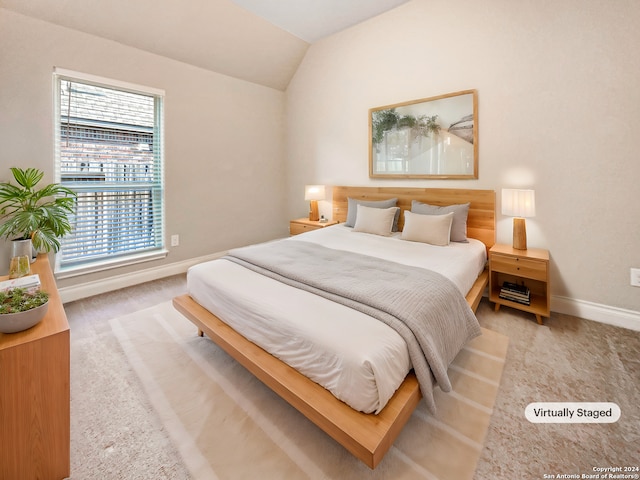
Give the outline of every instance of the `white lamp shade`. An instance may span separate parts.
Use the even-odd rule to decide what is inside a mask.
[[[310,201],[317,200],[325,200],[325,185],[306,185],[305,188],[305,200]]]
[[[526,217],[535,217],[535,190],[509,189],[502,189],[502,214],[507,216],[527,218]]]

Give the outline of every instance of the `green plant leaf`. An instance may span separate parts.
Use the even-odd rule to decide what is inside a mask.
[[[72,231],[68,216],[75,212],[75,204],[76,194],[71,190],[58,184],[49,184],[38,190],[34,189],[44,176],[43,172],[33,168],[22,169],[14,167],[10,170],[19,186],[8,183],[0,183],[0,215],[4,222],[0,227],[0,236],[9,239],[19,238],[24,239],[31,238],[35,248],[41,251],[58,251],[60,247],[60,238]]]
[[[47,303],[49,297],[48,293],[39,289],[34,291],[32,291],[22,288],[13,288],[0,292],[0,314],[18,313],[38,307]]]
[[[11,169],[13,175],[15,179],[20,185],[29,190],[33,189],[37,184],[44,177],[44,173],[34,168],[27,168],[25,171],[19,168],[13,167]]]

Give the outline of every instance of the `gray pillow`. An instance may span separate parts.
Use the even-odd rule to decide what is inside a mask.
[[[468,243],[467,234],[467,220],[470,203],[445,206],[436,206],[413,200],[412,203],[411,212],[414,213],[429,215],[441,215],[452,212],[454,213],[450,236],[451,241]]]
[[[369,201],[359,200],[348,197],[348,208],[345,226],[350,227],[354,227],[356,222],[357,214],[357,205],[361,205],[373,208],[381,208],[385,209],[387,208],[396,207],[397,202],[397,198],[393,198],[388,200],[376,201]],[[396,212],[393,223],[392,229],[393,233],[398,231],[398,222],[400,215],[400,208]]]

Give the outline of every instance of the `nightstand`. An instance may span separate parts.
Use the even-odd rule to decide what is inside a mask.
[[[542,317],[550,317],[550,311],[549,250],[530,248],[526,250],[519,250],[507,245],[496,244],[489,251],[489,269],[490,285],[489,300],[495,303],[496,312],[503,305],[518,309],[535,314],[538,323],[542,324]],[[501,292],[503,297],[519,298],[518,293],[512,294],[503,290],[504,281],[527,288],[530,293],[530,305],[523,302],[501,297]]]
[[[290,235],[297,235],[308,231],[315,230],[329,226],[338,224],[338,222],[334,220],[330,220],[325,222],[316,221],[312,221],[307,218],[298,218],[300,219],[290,220]]]

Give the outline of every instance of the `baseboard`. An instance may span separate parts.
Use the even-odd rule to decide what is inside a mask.
[[[186,272],[191,266],[223,256],[227,252],[220,252],[209,255],[195,258],[187,260],[125,274],[115,276],[104,279],[66,287],[59,288],[59,292],[62,302],[65,303],[124,288],[170,276],[181,274]]]
[[[567,297],[557,296],[552,296],[551,303],[551,311],[576,316],[582,318],[612,325],[629,329],[636,331],[640,331],[640,312],[618,308],[586,301],[573,299]]]

